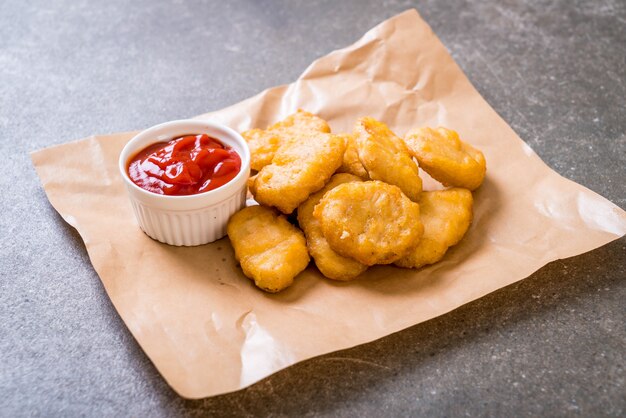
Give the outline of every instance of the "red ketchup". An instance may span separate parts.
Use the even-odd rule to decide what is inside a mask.
[[[166,142],[155,143],[138,152],[128,163],[128,173],[131,180],[138,186],[146,190],[157,194],[178,196],[199,194],[218,188],[233,179],[241,169],[241,158],[232,148],[224,146],[220,141],[205,134],[185,135]]]

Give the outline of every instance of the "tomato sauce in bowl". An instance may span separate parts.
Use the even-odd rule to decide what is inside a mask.
[[[231,181],[241,171],[241,159],[235,150],[223,144],[218,140],[206,134],[191,134],[177,137],[167,142],[159,142],[148,146],[140,151],[129,160],[127,170],[129,177],[133,183],[143,189],[156,194],[176,196],[181,196],[198,194],[213,190]]]

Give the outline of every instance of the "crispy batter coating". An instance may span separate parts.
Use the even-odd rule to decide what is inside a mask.
[[[405,142],[411,153],[418,161],[423,170],[446,186],[462,187],[471,190],[477,189],[483,182],[486,171],[486,161],[481,151],[460,140],[458,133],[452,130],[441,127],[435,129],[426,127],[411,130],[405,137]]]
[[[364,180],[370,180],[369,176],[365,168],[359,159],[358,152],[355,142],[356,140],[355,135],[351,134],[345,134],[344,136],[346,140],[346,150],[343,157],[342,165],[338,168],[337,172],[342,173],[348,173],[359,177]]]
[[[355,126],[356,144],[360,161],[368,173],[371,179],[378,180],[397,186],[413,201],[417,201],[422,188],[422,184],[417,165],[410,155],[405,143],[390,130],[387,125],[370,117],[365,117],[358,120]]]
[[[408,250],[416,245],[424,231],[420,219],[419,205],[406,197],[398,187],[377,181],[343,183],[326,193],[314,209],[314,215],[320,222],[324,236],[334,251],[346,257],[351,257],[366,265],[389,264],[404,256]]]
[[[251,170],[259,170],[266,165],[270,163],[275,153],[283,142],[282,135],[279,135],[279,133],[261,129],[251,129],[240,134],[248,144],[251,155]]]
[[[251,168],[257,171],[261,170],[264,166],[270,164],[277,150],[284,144],[290,141],[299,139],[303,135],[312,132],[321,132],[330,133],[330,128],[326,121],[315,115],[300,109],[297,112],[278,122],[264,130],[262,129],[251,129],[242,133],[242,137],[248,142],[251,154]]]
[[[473,213],[472,209],[473,199],[470,190],[459,188],[447,189],[449,190],[422,192],[420,200],[420,217],[424,227],[424,233],[417,246],[410,250],[408,254],[394,263],[395,265],[406,268],[418,268],[428,264],[432,264],[440,260],[445,254],[449,247],[457,244],[463,237],[471,224]]]
[[[251,189],[253,186],[255,179],[256,179],[256,175],[251,175],[248,179],[247,181],[247,185],[248,189]]]
[[[291,285],[295,276],[305,269],[310,261],[304,236],[300,230],[288,222],[286,218],[273,209],[261,206],[252,206],[243,209],[232,216],[227,226],[227,232],[235,253],[236,258],[240,263],[243,271],[246,276],[254,280],[256,286],[268,292],[278,292]]]
[[[297,141],[292,141],[282,146],[274,156],[272,163],[262,168],[255,178],[250,189],[256,201],[262,204],[275,207],[285,214],[289,214],[303,202],[313,193],[321,189],[341,164],[346,145],[343,137],[331,134],[315,132],[304,135]]]
[[[278,122],[268,128],[270,130],[286,130],[293,129],[297,132],[321,132],[330,133],[330,128],[327,122],[323,119],[316,115],[298,108],[296,113],[290,115],[281,121]]]
[[[326,192],[341,184],[362,181],[359,177],[346,173],[340,173],[332,176],[330,180],[323,189],[312,195],[298,207],[298,222],[305,234],[308,249],[316,264],[321,273],[327,278],[336,280],[345,281],[355,278],[366,270],[367,266],[351,258],[342,256],[334,251],[330,246],[323,234],[319,220],[313,216],[314,209]]]

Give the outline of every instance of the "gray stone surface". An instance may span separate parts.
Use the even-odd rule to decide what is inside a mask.
[[[182,400],[167,386],[118,317],[89,261],[81,238],[51,209],[31,165],[27,152],[92,134],[140,129],[162,121],[191,116],[234,103],[267,87],[291,81],[316,57],[353,42],[378,22],[410,7],[417,7],[486,99],[554,170],[626,207],[626,4],[623,0],[581,1],[366,1],[161,1],[0,1],[0,210],[0,416],[203,416],[208,415],[421,416],[624,416],[626,412],[625,366],[626,354],[626,242],[625,238],[589,253],[548,265],[530,278],[438,318],[367,345],[317,358],[287,369],[243,391],[199,401]]]

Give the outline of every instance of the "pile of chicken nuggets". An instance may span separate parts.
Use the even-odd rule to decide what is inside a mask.
[[[404,268],[417,268],[440,261],[448,249],[462,240],[472,221],[473,191],[482,184],[486,171],[486,162],[482,152],[461,140],[455,131],[441,127],[435,129],[426,127],[412,129],[403,139],[394,134],[386,124],[370,117],[363,117],[356,122],[352,133],[334,134],[326,121],[313,114],[300,110],[266,129],[252,129],[242,133],[251,150],[251,166],[255,174],[249,179],[249,189],[259,205],[244,208],[229,219],[227,232],[243,271],[260,288],[268,292],[279,292],[292,284],[295,277],[307,267],[312,256],[319,271],[329,279],[347,281],[355,278],[375,264],[392,264]],[[418,166],[447,189],[435,191],[423,191]]]

